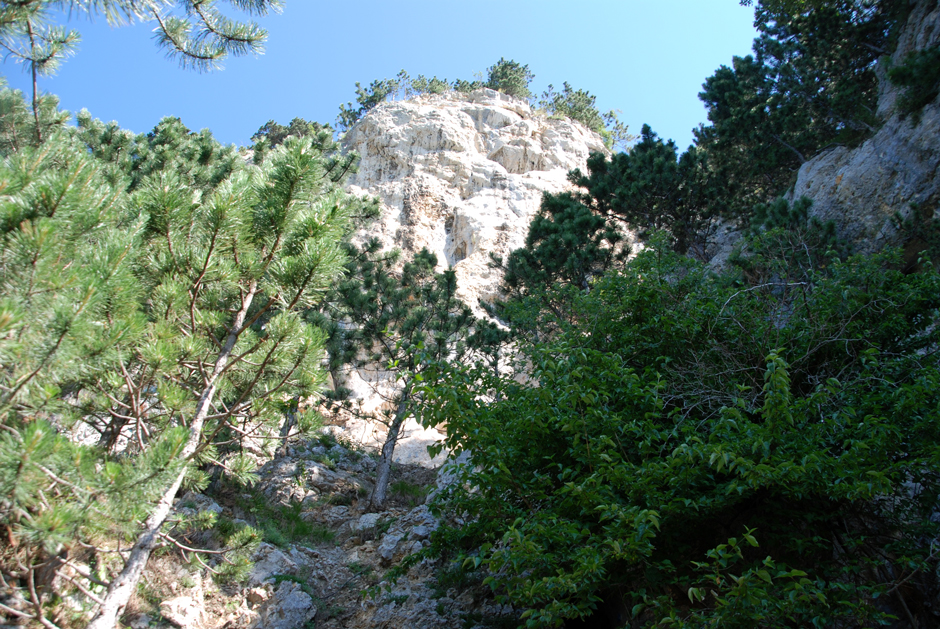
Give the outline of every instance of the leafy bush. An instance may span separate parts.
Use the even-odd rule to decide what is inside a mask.
[[[720,277],[660,244],[641,253],[619,273],[609,273],[572,301],[570,314],[553,338],[524,348],[531,367],[527,384],[484,367],[444,367],[430,384],[426,422],[446,419],[447,447],[473,454],[457,481],[441,492],[435,508],[474,516],[458,530],[445,527],[434,536],[465,555],[467,568],[481,570],[500,601],[525,609],[526,627],[551,627],[573,618],[591,619],[604,606],[621,606],[640,627],[670,622],[681,627],[869,626],[900,612],[885,595],[904,579],[906,605],[931,619],[926,603],[936,595],[936,558],[929,546],[940,530],[932,520],[940,462],[934,444],[940,436],[940,371],[936,358],[940,275],[905,275],[892,269],[896,257],[832,259],[824,269],[809,269],[809,282],[748,284],[736,270]]]

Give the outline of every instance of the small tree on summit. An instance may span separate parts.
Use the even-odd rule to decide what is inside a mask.
[[[534,76],[529,70],[528,65],[523,65],[513,60],[506,60],[502,58],[487,70],[488,76],[485,87],[496,90],[517,98],[527,99],[532,96],[529,86]]]

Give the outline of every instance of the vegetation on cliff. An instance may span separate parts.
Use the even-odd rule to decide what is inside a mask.
[[[557,92],[551,84],[537,101],[528,87],[534,77],[527,65],[502,58],[487,70],[487,79],[482,81],[482,75],[471,81],[459,79],[451,83],[435,76],[429,79],[421,75],[414,79],[403,69],[395,78],[376,80],[366,87],[356,82],[357,108],[351,102],[341,106],[337,121],[338,129],[346,131],[374,107],[388,99],[409,97],[420,94],[441,94],[452,90],[457,92],[466,93],[485,88],[495,90],[516,98],[528,101],[541,112],[549,116],[567,118],[581,123],[593,131],[601,135],[609,148],[625,149],[634,138],[628,133],[627,125],[620,122],[616,111],[600,112],[595,105],[596,97],[584,90],[573,88],[565,81],[561,92]]]

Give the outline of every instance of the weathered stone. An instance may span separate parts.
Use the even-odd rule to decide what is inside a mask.
[[[201,603],[192,597],[188,596],[182,596],[161,602],[160,607],[160,612],[163,617],[178,627],[185,629],[199,627],[203,619],[204,613]]]
[[[219,514],[223,511],[222,507],[210,498],[205,495],[189,491],[175,503],[175,509],[177,513],[191,516],[197,513],[207,511]]]
[[[382,516],[382,514],[376,513],[366,513],[360,517],[355,527],[355,530],[360,531],[369,531],[374,530]]]
[[[246,599],[250,605],[257,605],[267,600],[270,595],[265,588],[257,587],[248,590],[246,594]]]
[[[262,604],[258,611],[258,615],[252,623],[249,629],[297,629],[303,626],[315,617],[317,612],[312,599],[302,588],[300,584],[290,581],[286,581],[281,584],[270,598]]]
[[[130,621],[129,625],[131,629],[145,629],[150,626],[152,619],[148,614],[138,614]]]
[[[399,546],[404,539],[404,535],[397,533],[388,533],[383,538],[381,543],[376,550],[382,561],[383,565],[389,565],[395,557],[399,549]]]
[[[254,563],[247,579],[250,585],[259,586],[274,575],[279,574],[291,574],[298,566],[285,553],[268,543],[261,543],[251,558]]]
[[[400,248],[406,260],[425,247],[437,256],[440,269],[453,268],[458,278],[458,296],[481,315],[479,300],[491,301],[497,296],[502,273],[490,267],[490,254],[504,256],[523,245],[530,221],[538,210],[543,193],[568,189],[567,173],[574,168],[584,168],[591,151],[607,151],[600,136],[578,123],[539,116],[524,101],[490,90],[479,90],[468,95],[452,92],[440,95],[427,95],[378,105],[345,134],[344,145],[363,158],[348,188],[354,193],[378,196],[382,202],[382,217],[356,237],[361,241],[376,237],[388,248]],[[363,401],[363,411],[376,411],[392,396],[398,384],[394,375],[379,365],[358,370],[336,384],[350,388],[353,398]],[[435,429],[425,429],[409,418],[395,451],[395,462],[437,466],[443,461],[443,453],[432,461],[426,450],[443,436]],[[384,428],[354,417],[347,424],[345,432],[370,445],[380,446],[385,436]]]

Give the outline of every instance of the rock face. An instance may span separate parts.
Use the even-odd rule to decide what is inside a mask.
[[[479,301],[491,301],[497,294],[502,272],[489,268],[490,254],[502,256],[523,245],[530,221],[538,211],[543,192],[558,192],[568,188],[567,173],[574,168],[584,168],[590,152],[607,152],[601,137],[580,124],[536,115],[526,102],[486,88],[469,94],[424,95],[408,100],[380,104],[349,130],[344,139],[345,148],[361,154],[359,170],[348,186],[354,194],[378,196],[382,203],[382,217],[358,236],[359,241],[377,237],[387,249],[400,248],[406,260],[425,247],[437,256],[440,270],[454,268],[458,282],[458,296],[480,314]],[[352,398],[363,401],[363,410],[374,411],[384,404],[396,388],[392,376],[378,367],[352,373],[341,383],[352,391]],[[439,440],[436,431],[424,431],[411,419],[396,450],[396,461],[431,464],[426,455],[426,447]],[[381,445],[385,432],[365,422],[353,421],[346,426],[345,434],[363,443]]]
[[[908,53],[940,44],[940,4],[935,0],[921,0],[914,6],[889,65],[882,61],[879,68],[882,90],[879,100],[878,114],[886,122],[874,136],[855,149],[836,147],[806,162],[801,168],[790,199],[806,196],[813,200],[812,213],[820,219],[834,221],[840,235],[853,243],[858,252],[871,252],[897,243],[897,234],[891,219],[897,213],[907,216],[913,203],[933,209],[936,217],[940,194],[940,104],[937,100],[925,107],[917,123],[913,117],[902,118],[895,109],[900,90],[887,80],[887,67],[901,64]]]
[[[345,146],[363,156],[358,173],[349,181],[352,192],[378,196],[382,201],[382,218],[360,237],[377,237],[389,248],[398,247],[408,256],[426,247],[437,255],[440,268],[453,267],[457,273],[461,297],[472,306],[480,299],[493,299],[499,283],[499,274],[488,269],[489,253],[504,255],[523,244],[532,217],[537,213],[543,192],[557,192],[567,187],[566,173],[573,168],[583,168],[591,151],[607,151],[600,136],[579,124],[535,115],[524,101],[490,90],[479,90],[468,95],[455,93],[421,96],[410,100],[384,103],[375,108],[345,135]]]
[[[437,255],[440,268],[455,268],[461,298],[472,307],[481,299],[489,301],[496,295],[501,275],[488,267],[491,253],[503,256],[523,245],[529,223],[538,209],[543,192],[558,192],[568,187],[566,176],[572,168],[583,168],[591,151],[606,151],[601,138],[578,123],[535,115],[526,102],[489,89],[466,94],[425,95],[410,100],[384,103],[375,108],[347,133],[343,143],[363,157],[357,174],[349,181],[352,192],[378,196],[382,202],[382,218],[360,237],[378,237],[387,248],[401,248],[406,258],[426,247]]]
[[[301,585],[295,582],[285,581],[275,591],[272,597],[261,603],[257,618],[249,629],[296,629],[303,626],[315,617],[317,612],[312,599],[303,589]]]

